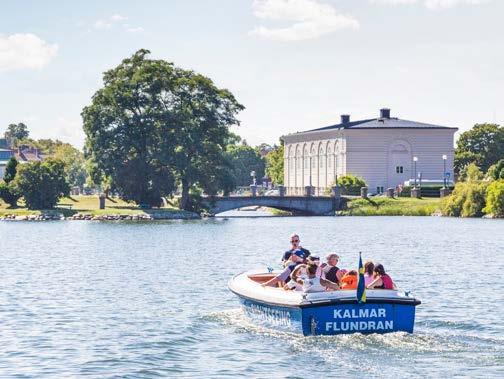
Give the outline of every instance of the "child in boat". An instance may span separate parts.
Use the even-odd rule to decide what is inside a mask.
[[[375,266],[373,262],[369,261],[367,261],[366,263],[365,261],[364,268],[365,272],[364,275],[365,283],[366,287],[374,281],[374,268]]]
[[[356,270],[350,270],[348,273],[343,276],[340,282],[341,282],[341,289],[346,290],[350,290],[357,289],[358,281],[358,274]]]
[[[397,289],[391,277],[386,273],[382,264],[377,264],[374,268],[374,281],[367,286],[368,289]]]
[[[307,272],[307,277],[303,279],[298,277],[297,283],[301,285],[303,291],[308,293],[319,292],[323,292],[327,289],[337,290],[339,289],[339,285],[326,279],[321,278],[316,276],[318,266],[313,263],[309,263],[306,268]]]

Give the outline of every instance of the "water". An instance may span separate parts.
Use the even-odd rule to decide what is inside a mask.
[[[132,377],[266,377],[270,378],[337,376],[352,377],[504,377],[504,221],[495,220],[397,217],[363,218],[356,217],[314,218],[255,218],[219,219],[205,221],[149,223],[47,222],[0,222],[0,377]],[[329,250],[341,252],[341,267],[356,267],[359,249],[364,257],[382,262],[400,287],[411,289],[423,303],[417,308],[416,333],[361,336],[308,337],[279,333],[250,324],[242,315],[235,296],[227,290],[226,283],[230,276],[245,269],[274,264],[288,246],[289,236],[295,230],[301,235],[303,246],[321,254]]]

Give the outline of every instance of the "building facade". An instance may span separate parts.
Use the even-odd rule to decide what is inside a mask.
[[[282,136],[285,145],[284,168],[284,184],[288,195],[303,195],[306,186],[311,186],[314,194],[321,195],[334,184],[336,177],[351,174],[362,177],[366,182],[370,193],[382,192],[387,188],[394,188],[409,180],[414,180],[415,172],[421,176],[422,180],[442,182],[445,177],[453,178],[454,136],[456,128],[417,122],[391,117],[389,108],[380,109],[379,117],[351,122],[349,115],[341,115],[341,123],[321,128]]]

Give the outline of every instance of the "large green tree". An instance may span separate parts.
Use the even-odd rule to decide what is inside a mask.
[[[267,175],[271,178],[273,183],[278,184],[283,184],[284,180],[284,146],[275,147],[275,148],[266,155],[266,159],[267,163],[266,170]]]
[[[29,134],[28,128],[23,122],[16,124],[9,124],[6,131],[4,135],[7,140],[10,141],[11,144],[17,140],[20,140],[28,138]]]
[[[259,153],[258,149],[247,145],[242,144],[240,145],[228,145],[227,152],[232,165],[232,175],[237,186],[246,186],[250,185],[252,180],[251,175],[251,171],[255,171],[256,177],[259,181],[264,177],[265,171],[265,160]]]
[[[243,108],[229,91],[217,88],[210,79],[190,71],[181,69],[166,61],[148,59],[149,50],[139,50],[133,56],[122,61],[120,65],[104,74],[104,87],[96,92],[90,105],[84,108],[82,113],[86,138],[85,153],[91,160],[93,180],[98,183],[106,177],[111,178],[113,188],[125,199],[159,206],[162,197],[173,193],[176,181],[182,188],[181,207],[186,208],[191,188],[198,187],[211,193],[226,185],[221,172],[229,169],[225,154],[226,143],[232,138],[228,127],[238,123],[234,115]]]
[[[457,142],[457,145],[454,164],[456,173],[460,173],[462,169],[470,163],[475,163],[485,173],[490,166],[494,164],[504,157],[504,128],[496,124],[486,124],[477,124],[471,129],[461,134]]]
[[[51,209],[56,205],[61,197],[68,195],[70,189],[66,179],[65,170],[65,166],[63,162],[55,159],[50,159],[43,161],[39,161],[20,165],[13,183],[18,192],[22,195],[28,208],[31,209]]]
[[[66,142],[55,147],[52,157],[61,161],[65,164],[65,173],[67,181],[71,187],[75,186],[81,188],[84,186],[86,179],[87,173],[86,173],[84,156],[82,152]]]

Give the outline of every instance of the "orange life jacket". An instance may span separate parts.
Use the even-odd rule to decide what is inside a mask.
[[[350,290],[351,289],[357,289],[358,281],[358,276],[352,275],[345,275],[341,280],[341,288],[344,289]]]

